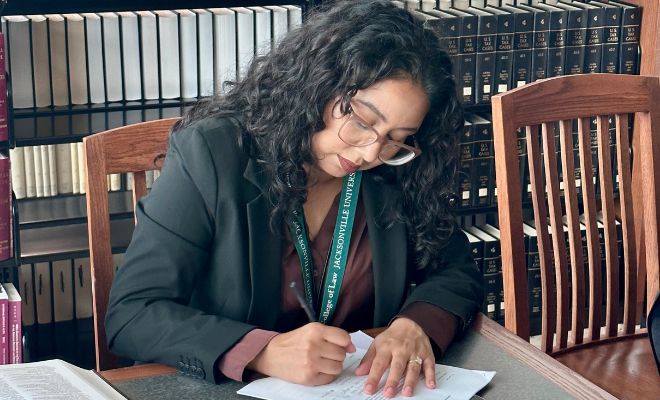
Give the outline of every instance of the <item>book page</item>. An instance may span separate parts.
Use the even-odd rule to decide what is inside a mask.
[[[45,398],[79,400],[127,400],[92,371],[79,368],[64,361],[55,359],[46,361],[22,364],[13,364],[0,366],[0,398],[7,400],[25,400]]]
[[[364,400],[378,400],[385,399],[383,388],[386,377],[381,380],[378,391],[370,396],[363,393],[363,386],[368,376],[356,376],[355,371],[373,339],[361,332],[351,334],[352,340],[358,350],[354,353],[349,353],[344,361],[344,370],[336,380],[330,384],[313,387],[290,383],[277,378],[266,378],[254,381],[237,392],[239,394],[270,400],[305,399],[343,400],[359,399]],[[414,399],[439,399],[450,400],[469,399],[490,382],[496,373],[492,371],[477,371],[436,364],[436,389],[428,389],[421,377],[414,390]],[[401,387],[398,387],[398,395],[394,398],[404,398],[400,393]]]

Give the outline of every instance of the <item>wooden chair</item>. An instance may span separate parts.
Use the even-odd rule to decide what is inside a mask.
[[[636,304],[637,266],[636,241],[640,241],[639,232],[644,232],[646,271],[646,288],[647,310],[659,287],[658,253],[660,210],[660,87],[658,77],[600,74],[557,77],[539,81],[492,97],[494,139],[506,328],[528,341],[530,336],[530,314],[528,300],[521,183],[517,145],[517,127],[525,130],[534,218],[540,258],[542,289],[541,349],[616,396],[625,396],[627,385],[647,385],[653,397],[660,393],[660,380],[655,369],[646,330],[638,327]],[[618,194],[614,194],[609,138],[610,134],[608,117],[614,115],[616,128],[616,158],[619,181]],[[593,183],[590,119],[597,117],[598,198]],[[580,184],[581,194],[579,200],[574,171],[573,121],[578,125]],[[601,277],[601,260],[596,216],[601,212],[605,236],[605,274]],[[584,265],[580,227],[580,212],[586,227],[588,269],[570,267]],[[640,145],[631,152],[628,116],[634,112],[634,122]],[[640,165],[642,187],[632,187],[631,158]],[[624,254],[618,254],[615,214],[620,215]],[[643,220],[633,219],[633,208],[643,211]],[[558,164],[564,172],[562,189],[559,180]],[[559,125],[559,150],[555,142],[555,128]],[[601,315],[603,290],[606,295],[605,313]],[[568,253],[566,246],[564,223],[568,226]],[[623,304],[619,297],[619,285],[623,285]],[[633,200],[633,191],[641,191],[642,195]],[[643,225],[636,237],[635,223]],[[619,267],[619,255],[623,261],[623,271]],[[588,309],[584,306],[588,289]]]
[[[110,224],[108,198],[107,175],[132,172],[134,177],[133,182],[133,205],[147,193],[145,171],[161,169],[165,156],[171,127],[180,118],[169,118],[130,125],[87,136],[83,140],[85,150],[87,219],[92,281],[94,330],[95,334],[96,366],[98,371],[119,367],[118,358],[109,351],[104,324],[110,289],[113,277],[113,266],[110,237]]]

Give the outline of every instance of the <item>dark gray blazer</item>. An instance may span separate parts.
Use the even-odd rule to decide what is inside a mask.
[[[269,204],[263,192],[267,181],[259,163],[238,146],[239,128],[230,119],[208,118],[172,135],[163,171],[149,195],[137,204],[138,222],[123,265],[114,278],[106,321],[106,330],[110,348],[115,353],[136,360],[158,362],[175,366],[197,377],[215,381],[222,378],[215,368],[216,360],[253,328],[273,329],[280,309],[282,240],[269,229]],[[463,234],[457,232],[451,237],[440,259],[440,268],[424,277],[406,299],[407,288],[416,268],[409,263],[405,226],[397,223],[386,230],[376,222],[385,201],[395,188],[376,183],[369,171],[363,175],[361,193],[367,219],[368,233],[372,250],[375,297],[374,327],[386,325],[406,304],[418,301],[432,303],[460,317],[463,322],[469,321],[482,302],[481,274],[471,258],[467,240]]]

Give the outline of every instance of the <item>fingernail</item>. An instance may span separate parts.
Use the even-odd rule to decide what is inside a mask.
[[[373,384],[366,384],[364,388],[364,392],[368,394],[373,394],[375,390],[375,389]]]
[[[390,387],[389,387],[385,389],[384,394],[387,397],[393,397],[395,393],[394,388]]]
[[[405,386],[402,392],[403,395],[406,396],[412,396],[413,390],[411,386]]]
[[[427,386],[432,389],[434,389],[436,387],[436,383],[435,382],[431,380],[432,381],[428,381]]]

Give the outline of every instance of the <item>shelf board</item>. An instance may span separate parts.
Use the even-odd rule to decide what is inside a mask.
[[[170,105],[159,107],[144,107],[132,108],[128,107],[106,108],[99,110],[91,110],[87,112],[74,112],[66,113],[38,111],[27,114],[16,113],[12,122],[14,135],[17,146],[29,146],[78,142],[85,136],[110,129],[135,123],[159,119],[181,116],[186,109],[191,107],[193,103],[179,103],[175,105]]]
[[[88,236],[86,223],[20,230],[21,250],[21,264],[85,257],[89,256]],[[124,252],[131,240],[134,227],[132,218],[120,219],[111,221],[112,253]]]
[[[87,218],[86,207],[86,198],[84,194],[70,194],[51,197],[22,199],[18,201],[18,207],[20,219],[19,225],[21,230],[28,229],[69,224],[85,223]],[[132,218],[133,212],[132,191],[116,191],[108,193],[108,202],[111,219]]]
[[[178,9],[184,7],[189,9],[198,8],[273,5],[293,4],[306,5],[312,5],[317,2],[310,0],[305,1],[245,0],[189,0],[184,4],[179,0],[114,0],[110,2],[101,2],[97,0],[71,0],[63,1],[41,0],[8,0],[2,15],[36,14],[96,12],[149,10],[164,9]]]

